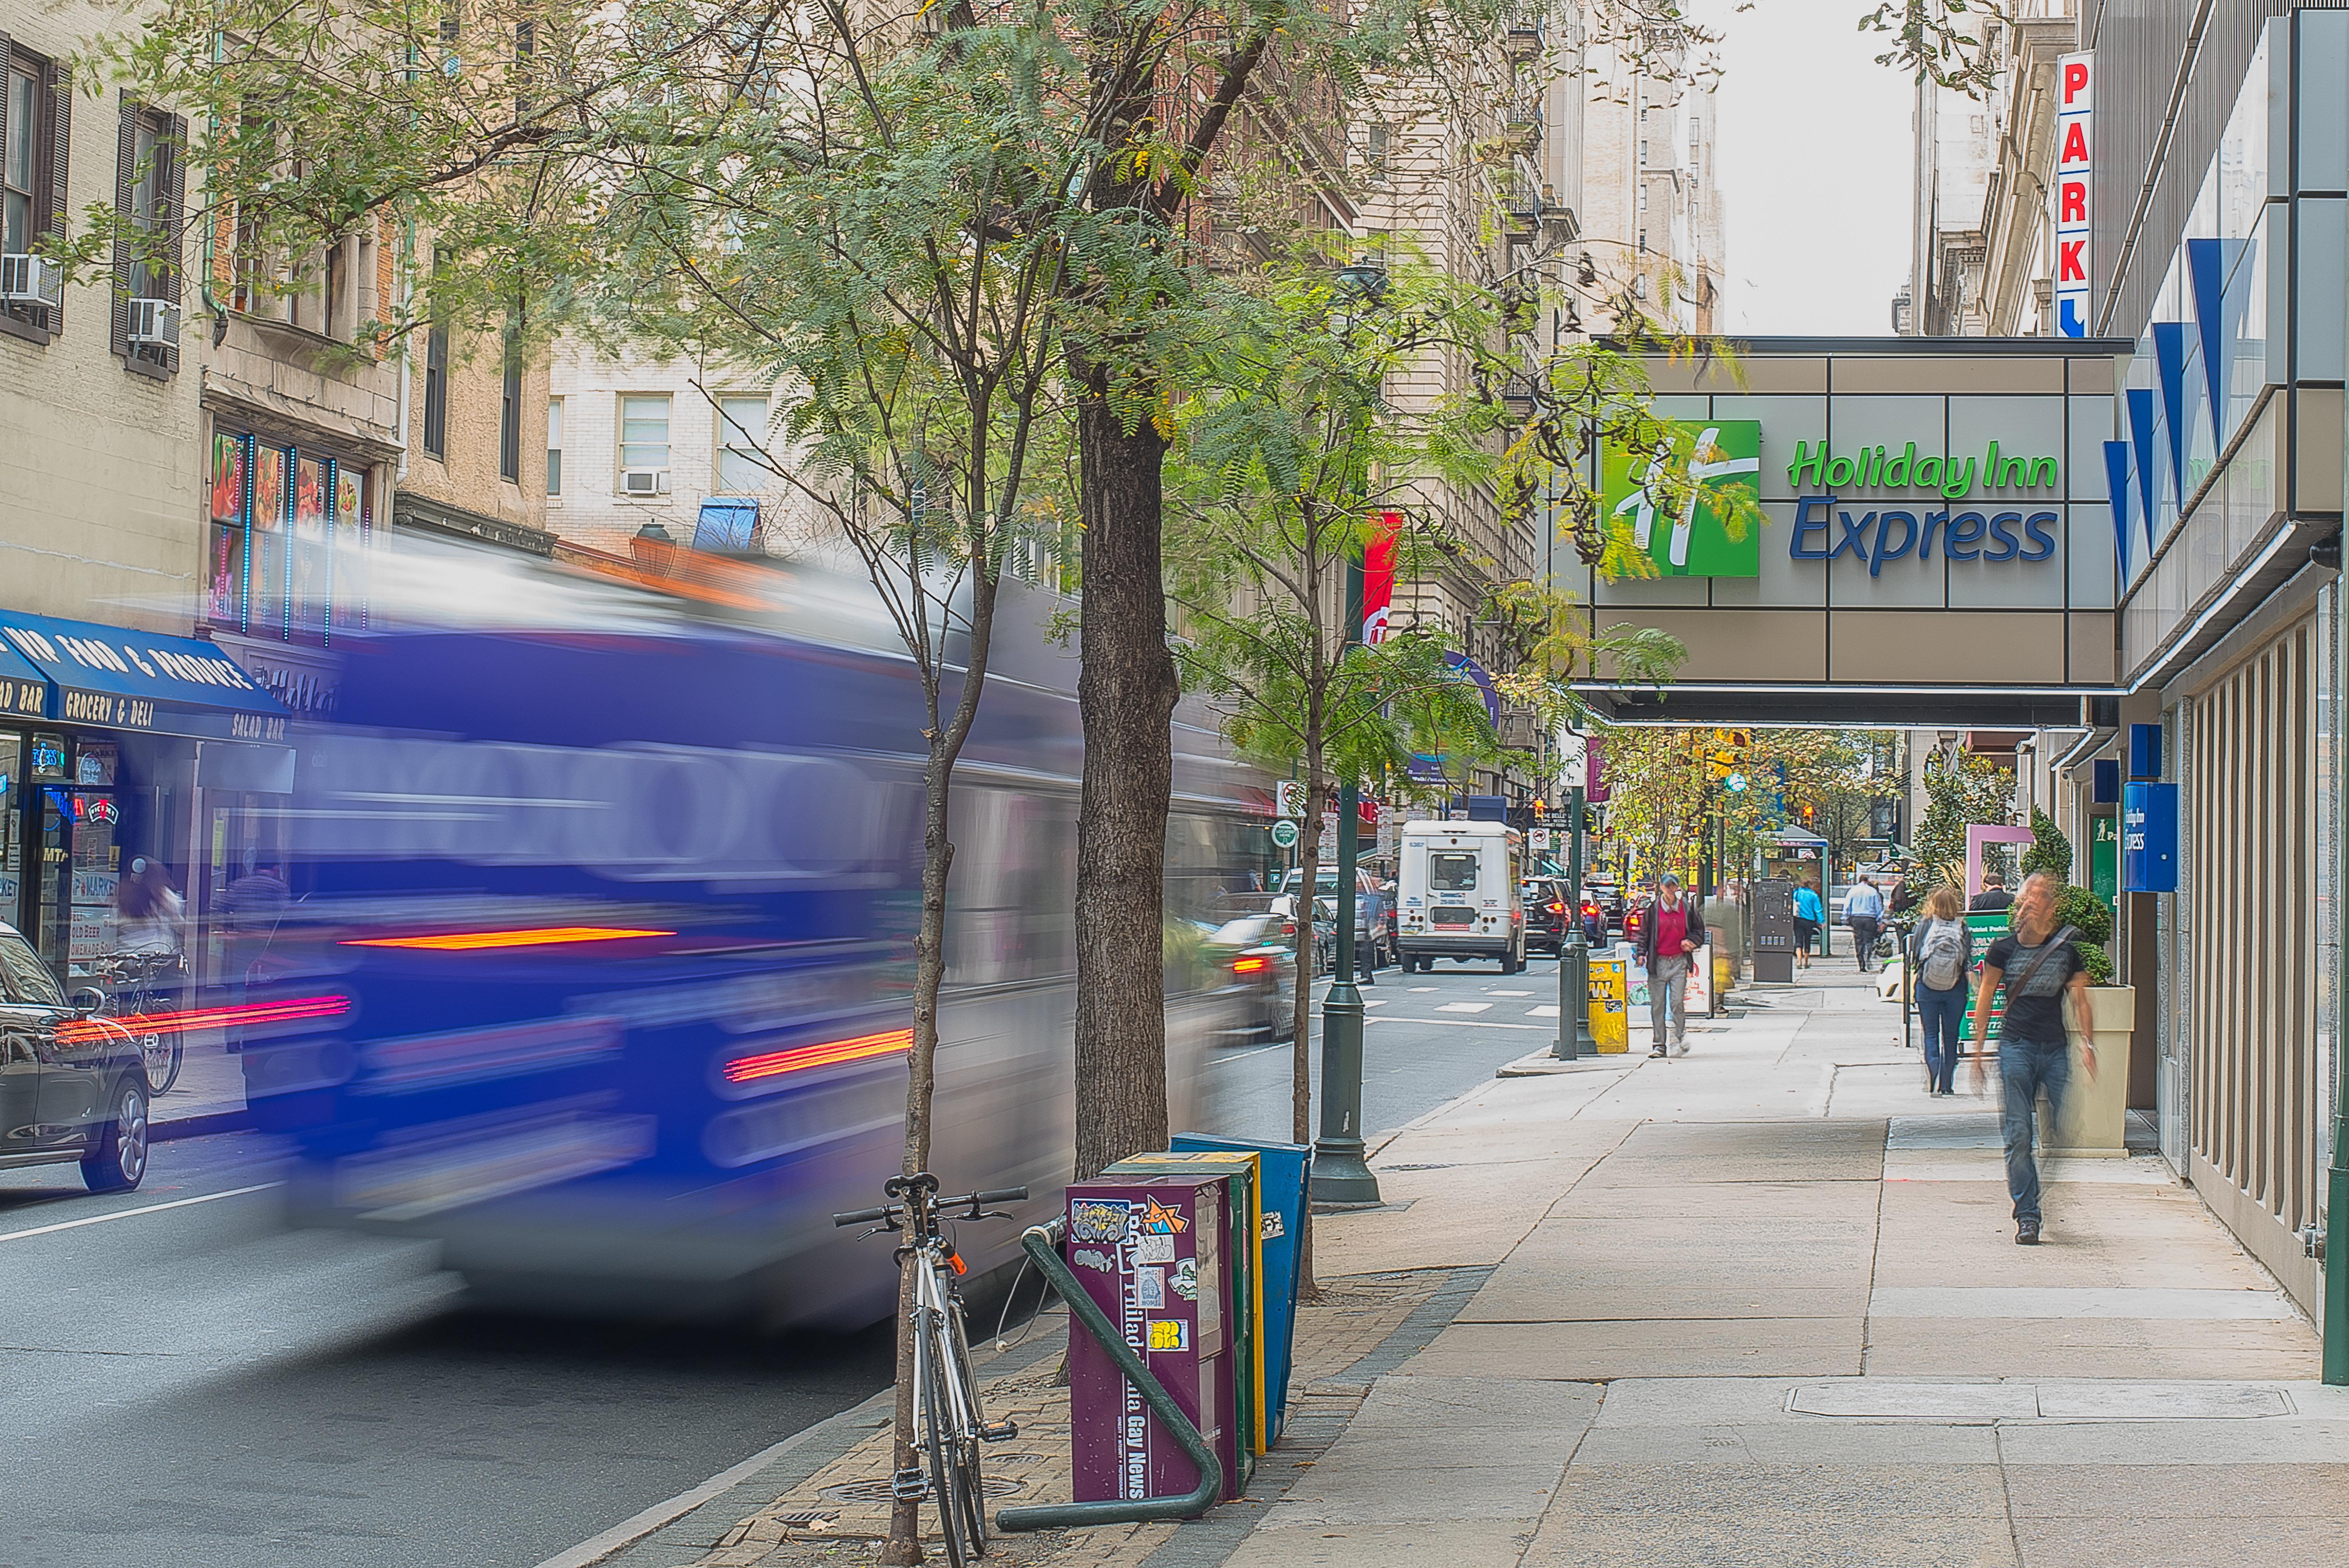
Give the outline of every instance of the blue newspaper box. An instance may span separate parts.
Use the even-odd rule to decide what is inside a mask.
[[[1264,1356],[1268,1426],[1276,1441],[1285,1423],[1299,1276],[1299,1249],[1305,1223],[1311,1149],[1304,1145],[1225,1138],[1197,1133],[1182,1133],[1170,1140],[1173,1150],[1254,1152],[1259,1156],[1265,1333]]]

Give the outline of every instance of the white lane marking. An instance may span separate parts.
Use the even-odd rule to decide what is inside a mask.
[[[1440,988],[1433,986],[1414,986],[1408,989],[1413,994],[1433,993]]]
[[[1546,1005],[1534,1007],[1527,1013],[1526,1016],[1554,1018],[1559,1016],[1559,1007],[1555,1005]]]
[[[1454,1002],[1438,1006],[1436,1011],[1449,1013],[1478,1014],[1490,1009],[1493,1004],[1485,1002]]]
[[[1365,999],[1362,1005],[1366,1007],[1375,1007],[1388,1005],[1387,1000],[1382,998]]]
[[[0,1233],[0,1243],[67,1231],[117,1220],[185,1207],[278,1188],[285,1184],[280,1181],[257,1184],[45,1225]]]
[[[1513,997],[1525,997],[1533,995],[1531,991],[1513,989],[1492,989],[1484,994],[1495,996]]]

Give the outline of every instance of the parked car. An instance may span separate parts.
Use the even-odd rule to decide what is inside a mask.
[[[1387,885],[1371,872],[1358,869],[1356,886],[1356,940],[1371,947],[1373,970],[1396,963],[1392,895]],[[1317,970],[1326,972],[1334,965],[1334,912],[1338,881],[1334,866],[1318,871],[1315,925]],[[1295,892],[1301,882],[1301,870],[1292,867],[1285,875],[1271,908],[1286,914],[1293,908]]]
[[[1245,998],[1237,1039],[1285,1041],[1294,1037],[1296,965],[1292,946],[1294,925],[1281,916],[1268,913],[1244,914],[1230,920],[1207,935],[1205,944],[1214,961],[1229,978],[1229,985]]]
[[[1585,905],[1595,905],[1604,924],[1598,939],[1603,941],[1606,930],[1619,930],[1622,928],[1628,911],[1624,893],[1620,882],[1613,878],[1586,877],[1583,885]]]
[[[0,1128],[9,1129],[0,1169],[78,1161],[88,1188],[94,1191],[124,1191],[139,1186],[148,1163],[150,1100],[137,1041],[122,1026],[95,1014],[104,998],[96,991],[78,991],[69,999],[26,940],[12,926],[0,923]]]

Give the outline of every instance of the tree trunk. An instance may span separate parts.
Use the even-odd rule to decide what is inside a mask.
[[[1129,1153],[1165,1147],[1167,1135],[1163,911],[1165,831],[1172,782],[1171,717],[1179,686],[1166,636],[1162,567],[1162,435],[1147,418],[1129,432],[1110,398],[1110,369],[1084,364],[1079,411],[1083,587],[1079,691],[1084,741],[1075,901],[1077,984],[1075,1034],[1076,1176],[1085,1180]]]

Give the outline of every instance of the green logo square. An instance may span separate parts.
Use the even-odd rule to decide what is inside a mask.
[[[1609,523],[1630,528],[1635,547],[1645,552],[1663,576],[1756,578],[1759,574],[1758,481],[1761,428],[1757,419],[1661,421],[1675,433],[1668,453],[1651,458],[1608,443],[1602,453],[1602,502]],[[1690,476],[1685,487],[1657,483],[1678,469]]]

